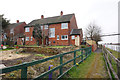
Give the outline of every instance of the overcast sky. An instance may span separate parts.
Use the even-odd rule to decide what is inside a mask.
[[[101,27],[102,31],[102,34],[118,33],[118,1],[120,0],[0,0],[0,14],[4,14],[4,17],[11,20],[10,21],[11,23],[15,23],[17,19],[18,20],[21,22],[26,21],[24,22],[28,23],[35,19],[38,19],[42,16],[40,15],[44,15],[44,17],[60,16],[60,11],[63,11],[63,14],[68,14],[75,13],[76,18],[78,27],[83,29],[83,32],[85,32],[85,28],[87,27],[89,23],[94,23]],[[117,36],[114,36],[112,37],[101,38],[103,39],[103,42],[117,42],[118,40]]]

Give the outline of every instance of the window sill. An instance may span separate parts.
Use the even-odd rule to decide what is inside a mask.
[[[63,40],[69,40],[67,39],[60,39]]]
[[[56,38],[54,37],[48,37],[51,38]]]
[[[60,28],[63,29],[69,29],[67,28]]]

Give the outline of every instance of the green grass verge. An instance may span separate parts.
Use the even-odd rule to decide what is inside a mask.
[[[99,53],[92,53],[87,59],[80,64],[78,66],[74,67],[69,71],[68,72],[63,78],[108,78],[108,76],[105,66],[104,57],[103,59],[102,53],[97,54]],[[93,75],[94,74],[96,75]]]
[[[72,46],[47,46],[47,48],[67,48]]]
[[[118,54],[120,54],[120,52],[115,51],[109,48],[107,48],[113,55],[114,56],[117,58],[118,58]]]
[[[63,76],[67,78],[67,77],[72,78],[85,78],[85,76],[88,72],[89,68],[91,65],[90,65],[93,60],[94,60],[94,55],[95,57],[94,53],[90,53],[92,54],[84,61],[78,66],[74,67],[70,70],[66,76]]]

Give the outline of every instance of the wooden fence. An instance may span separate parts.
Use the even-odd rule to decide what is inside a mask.
[[[78,58],[82,59],[77,63],[79,64],[85,60],[91,53],[92,51],[92,47],[91,46],[87,48],[82,48],[74,51],[63,53],[50,57],[42,59],[36,61],[28,62],[21,64],[9,67],[8,67],[1,69],[0,70],[0,74],[11,72],[16,70],[21,69],[21,79],[26,80],[27,80],[27,69],[30,65],[31,66],[45,62],[55,58],[60,58],[60,65],[50,70],[48,70],[48,71],[43,73],[35,78],[34,80],[38,79],[38,80],[49,74],[54,71],[59,69],[59,73],[60,75],[56,78],[59,79],[65,74],[73,67],[76,66],[76,59]],[[63,56],[67,54],[72,54],[70,55],[74,54],[74,58],[69,60],[70,61],[68,61],[64,63],[63,62]],[[63,68],[62,67],[67,64],[73,61],[73,66],[67,70],[63,73]],[[80,55],[76,56],[76,52],[79,51],[82,53]]]
[[[102,45],[102,50],[104,57],[107,67],[109,76],[111,80],[113,79],[120,80],[120,60],[113,56],[111,52],[104,47]]]

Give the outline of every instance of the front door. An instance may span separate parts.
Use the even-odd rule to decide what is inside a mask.
[[[75,45],[78,46],[79,46],[80,40],[80,38],[78,34],[76,38],[75,36]]]

